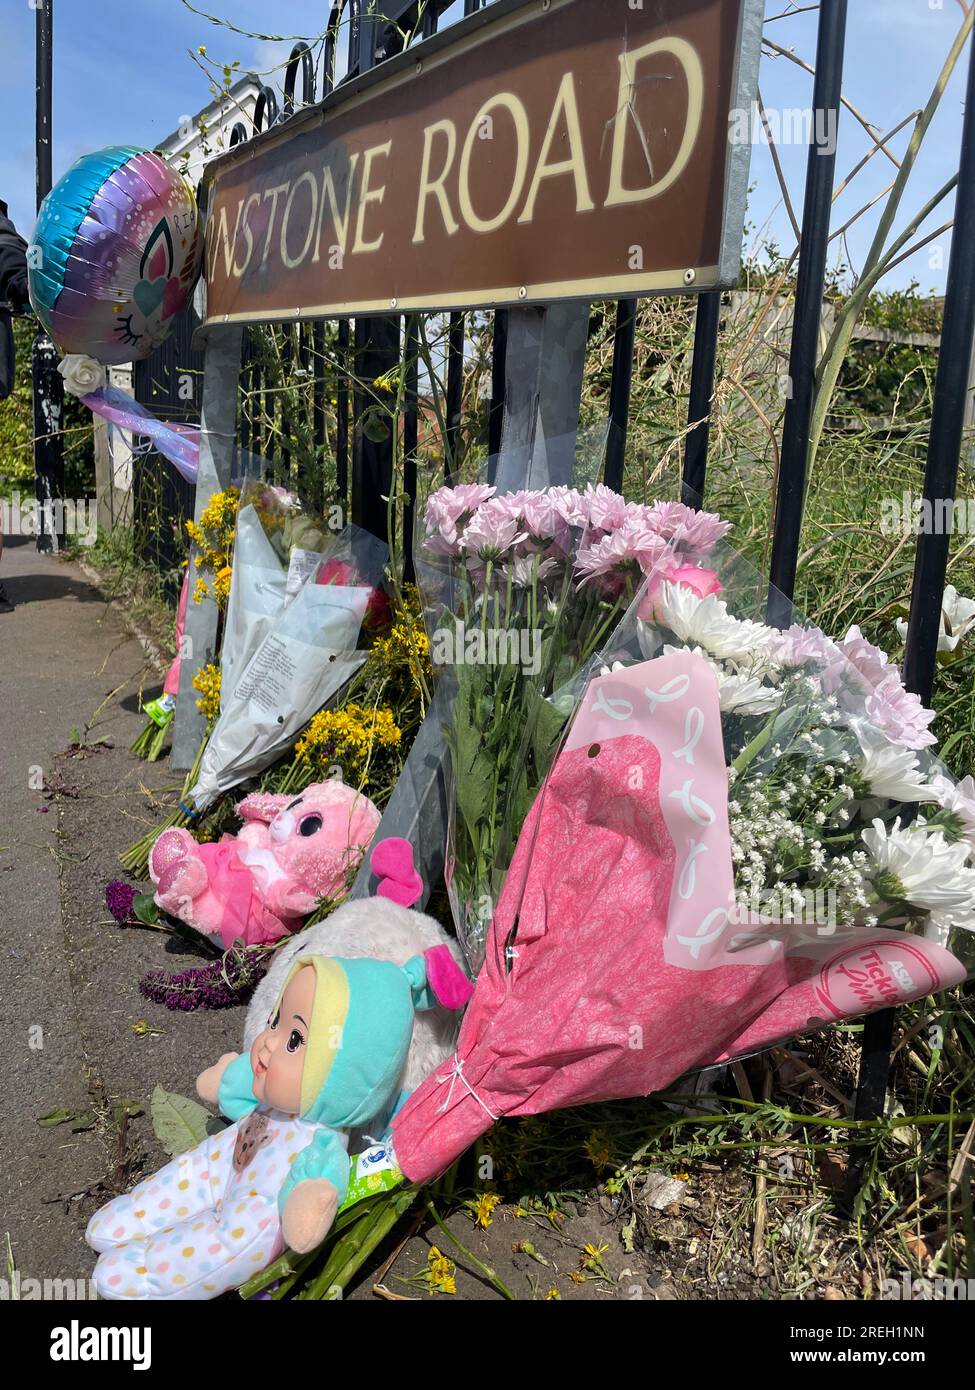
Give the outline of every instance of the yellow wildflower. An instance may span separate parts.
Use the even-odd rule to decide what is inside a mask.
[[[580,1270],[593,1273],[598,1277],[608,1277],[602,1258],[609,1248],[608,1244],[598,1246],[588,1243],[583,1246],[580,1258]]]
[[[198,551],[194,559],[194,567],[201,571],[193,595],[194,602],[199,603],[207,596],[212,596],[221,608],[225,607],[230,590],[230,572],[229,557],[232,550],[240,498],[238,488],[230,487],[213,495],[197,521],[191,520],[185,523],[187,535]]]
[[[326,774],[330,766],[339,765],[351,777],[361,777],[361,785],[365,786],[369,778],[365,775],[378,754],[397,748],[403,737],[392,710],[386,706],[370,708],[350,703],[340,710],[324,710],[315,715],[295,746],[296,757],[322,774]]]
[[[556,1301],[561,1300],[562,1296],[558,1288],[553,1287],[548,1290],[545,1296],[545,1301]]]
[[[407,694],[429,688],[431,679],[430,644],[423,623],[418,592],[415,586],[407,586],[403,590],[404,604],[396,609],[393,622],[386,635],[375,640],[371,648],[370,661],[378,677]]]
[[[196,701],[197,706],[211,724],[218,718],[220,707],[221,671],[216,665],[209,664],[202,667],[193,678],[192,685],[200,693],[200,698]]]
[[[497,1193],[484,1193],[478,1198],[471,1201],[467,1204],[471,1213],[474,1224],[485,1230],[493,1224],[493,1214],[501,1199]]]
[[[428,1266],[422,1277],[426,1282],[431,1293],[436,1292],[452,1295],[456,1293],[455,1265],[435,1246],[430,1249],[428,1256]]]
[[[607,1137],[599,1132],[593,1131],[587,1139],[584,1145],[585,1152],[596,1169],[600,1171],[612,1165],[612,1155]]]
[[[219,606],[223,607],[229,599],[232,573],[232,568],[226,564],[215,576],[213,582],[213,594]]]

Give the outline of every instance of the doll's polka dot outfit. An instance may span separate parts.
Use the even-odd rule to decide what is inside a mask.
[[[91,1219],[86,1240],[100,1255],[93,1278],[100,1297],[109,1299],[209,1299],[238,1286],[273,1261],[284,1249],[277,1201],[292,1164],[320,1127],[277,1111],[258,1109],[174,1160],[154,1176],[108,1204]]]

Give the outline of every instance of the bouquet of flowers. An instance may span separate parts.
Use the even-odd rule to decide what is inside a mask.
[[[433,668],[446,687],[444,732],[450,760],[448,883],[456,925],[473,970],[481,965],[487,931],[518,833],[551,762],[574,699],[551,698],[570,687],[611,634],[649,575],[686,573],[703,563],[729,527],[719,517],[674,503],[634,505],[601,484],[578,489],[556,487],[498,495],[492,487],[480,484],[442,488],[429,498],[416,552]]]
[[[451,1062],[429,1077],[395,1118],[393,1132],[398,1164],[411,1181],[424,1181],[441,1171],[501,1114],[519,1115],[661,1090],[685,1072],[763,1048],[802,1031],[938,992],[966,979],[975,950],[975,783],[954,784],[933,758],[932,714],[907,690],[887,655],[854,628],[838,643],[800,623],[778,632],[754,616],[768,589],[738,558],[714,550],[709,565],[655,571],[594,665],[575,682],[577,713],[524,826],[491,925],[485,961]]]
[[[357,649],[360,629],[372,608],[385,602],[377,587],[385,559],[385,545],[350,526],[337,535],[305,510],[291,492],[251,480],[235,498],[236,528],[222,630],[219,668],[202,670],[193,681],[209,728],[186,779],[176,808],[120,858],[125,868],[144,876],[152,846],[164,828],[191,825],[227,791],[268,767],[323,705],[332,698],[366,659]]]
[[[740,614],[755,586],[751,568],[730,554],[714,559],[722,574],[690,584],[664,580],[653,586],[634,613],[636,645],[644,658],[688,649],[703,659],[717,683],[729,793],[728,812],[737,897],[753,912],[792,919],[809,916],[811,902],[826,903],[835,922],[908,927],[946,945],[959,929],[975,930],[975,787],[970,776],[957,786],[934,757],[933,713],[905,688],[897,667],[854,626],[839,642],[797,622],[782,632]],[[631,643],[632,627],[619,633],[615,661]]]

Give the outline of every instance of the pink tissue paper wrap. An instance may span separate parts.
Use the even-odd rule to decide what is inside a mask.
[[[392,1124],[397,1163],[411,1181],[428,1181],[443,1171],[502,1115],[525,1116],[577,1104],[643,1095],[665,1088],[686,1072],[770,1045],[793,1034],[948,988],[966,978],[965,967],[945,949],[920,937],[882,928],[771,922],[736,913],[727,806],[727,781],[716,680],[705,660],[680,651],[590,681],[568,737],[524,825],[491,925],[487,955],[461,1028],[454,1058],[437,1068],[409,1099]]]

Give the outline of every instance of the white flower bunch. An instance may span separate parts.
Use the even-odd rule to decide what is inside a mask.
[[[955,929],[975,932],[975,782],[971,777],[956,785],[932,759],[931,713],[905,689],[896,666],[855,627],[837,644],[816,630],[796,626],[783,633],[732,611],[715,571],[698,571],[687,584],[676,578],[652,587],[641,609],[636,641],[643,658],[689,649],[708,663],[717,681],[730,789],[729,824],[737,893],[744,902],[777,902],[785,918],[798,904],[823,895],[839,924],[908,926],[946,945]],[[975,603],[945,590],[946,637],[955,645],[975,623]]]

